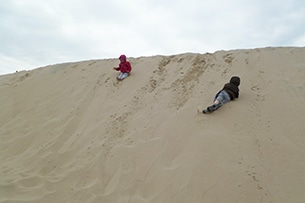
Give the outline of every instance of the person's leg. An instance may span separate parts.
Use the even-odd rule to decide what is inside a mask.
[[[219,98],[215,100],[214,99],[213,105],[220,105],[220,104],[222,100],[221,99],[223,98]]]
[[[117,78],[118,80],[122,80],[129,76],[129,73],[120,73],[120,74]]]
[[[121,72],[117,77],[117,80],[121,80],[122,74]]]
[[[208,109],[204,110],[203,109],[203,113],[208,113],[212,112],[216,110],[226,103],[230,101],[230,97],[226,91],[221,91],[214,100],[213,105],[206,108]]]

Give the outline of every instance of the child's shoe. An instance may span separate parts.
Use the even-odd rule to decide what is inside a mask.
[[[201,112],[204,114],[205,114],[209,113],[207,109],[205,109]]]
[[[207,114],[213,112],[214,110],[213,106],[209,106],[209,108],[208,106],[206,110],[205,108],[202,112],[203,114]]]

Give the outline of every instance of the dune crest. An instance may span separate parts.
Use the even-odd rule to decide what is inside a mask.
[[[125,203],[186,202],[248,202],[274,202],[278,203],[297,202],[305,202],[305,133],[304,117],[305,113],[305,48],[288,47],[278,48],[269,47],[260,49],[221,51],[210,54],[198,54],[188,53],[170,56],[160,56],[128,58],[134,68],[131,76],[121,82],[116,81],[117,72],[111,69],[119,63],[118,59],[95,60],[53,65],[33,70],[0,76],[0,102],[1,106],[0,123],[0,203],[17,202],[47,203],[60,202],[82,203],[115,202]],[[234,74],[241,77],[240,98],[227,104],[209,116],[197,112],[210,104],[215,94]]]

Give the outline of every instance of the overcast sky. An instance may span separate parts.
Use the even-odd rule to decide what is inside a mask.
[[[198,53],[214,52],[218,50],[247,49],[275,46],[294,46],[303,47],[305,43],[305,0],[299,0],[174,0],[26,0],[2,0],[0,6],[0,75],[21,70],[28,70],[48,65],[60,63],[96,59],[116,58],[123,53],[130,57],[161,55],[171,55],[189,52]]]

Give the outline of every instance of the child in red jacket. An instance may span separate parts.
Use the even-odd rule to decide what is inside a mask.
[[[129,76],[132,69],[132,68],[125,55],[122,55],[119,57],[120,61],[119,67],[114,67],[113,69],[117,71],[120,71],[121,72],[117,78],[117,80],[121,81],[122,80]]]

